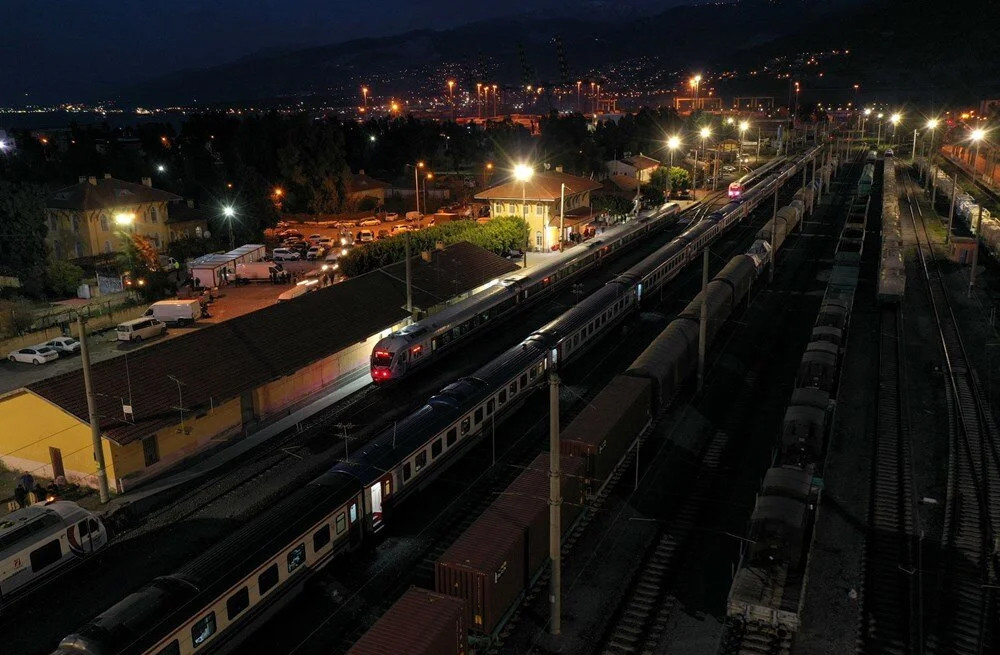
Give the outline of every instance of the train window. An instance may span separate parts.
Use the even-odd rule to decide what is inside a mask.
[[[79,522],[78,526],[79,536],[81,538],[88,537],[90,530],[87,520],[84,520]]]
[[[305,544],[301,543],[287,554],[287,571],[290,573],[301,566],[305,561]]]
[[[384,499],[392,494],[392,485],[391,478],[387,477],[382,482],[382,493]]]
[[[88,520],[88,522],[91,533],[96,533],[100,531],[98,521],[92,518]]]
[[[457,428],[453,427],[447,432],[446,439],[447,446],[452,446],[456,442],[457,438]]]
[[[510,383],[509,388],[509,392],[512,397],[516,394],[518,389],[516,381]]]
[[[338,535],[342,533],[346,530],[346,521],[344,513],[339,513],[336,519],[336,531]]]
[[[357,521],[358,513],[357,507],[357,503],[352,503],[349,509],[349,519],[352,524]]]
[[[438,346],[438,342],[437,338],[432,338],[431,342],[432,352],[436,350]]]
[[[493,414],[495,406],[495,400],[491,398],[488,401],[486,405],[486,413],[488,416]]]
[[[431,457],[434,458],[438,457],[442,453],[443,447],[442,439],[439,438],[432,442],[431,449]]]
[[[527,385],[528,381],[527,374],[522,374],[520,378],[520,385],[519,383],[520,388],[525,388]]]
[[[179,641],[175,639],[169,644],[158,652],[156,655],[180,655]]]
[[[258,576],[259,595],[263,596],[278,583],[279,574],[278,571],[277,564],[274,564]]]
[[[500,406],[504,405],[507,400],[507,389],[502,389],[499,393],[498,400]]]
[[[480,407],[475,410],[474,416],[475,424],[478,425],[482,422],[484,415],[484,407]]]
[[[327,545],[328,545],[331,539],[330,529],[330,525],[324,525],[313,534],[313,547],[314,553],[319,551]]]
[[[37,572],[51,565],[60,560],[62,555],[59,539],[49,542],[31,552],[29,556],[32,570],[33,572]]]
[[[410,462],[405,462],[403,466],[402,477],[404,482],[408,481],[411,476],[411,467]]]
[[[247,587],[243,587],[237,592],[228,598],[226,602],[227,614],[227,619],[231,621],[242,612],[249,607],[249,595]]]
[[[465,417],[461,423],[461,432],[464,436],[466,434],[470,431],[471,425],[471,421],[470,417]]]
[[[422,450],[421,452],[416,455],[414,462],[415,471],[419,471],[426,466],[427,460],[427,455],[426,450]]]
[[[533,368],[529,370],[529,379],[534,380],[537,374],[535,368]]]
[[[216,631],[217,627],[215,613],[211,612],[193,624],[191,629],[192,641],[196,648],[209,639]]]

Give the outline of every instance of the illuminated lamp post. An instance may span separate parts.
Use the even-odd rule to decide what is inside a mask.
[[[233,223],[236,213],[234,207],[228,205],[223,207],[222,212],[223,215],[226,219],[228,226],[230,242],[230,249],[235,250],[234,240]]]
[[[514,169],[514,178],[522,183],[522,217],[526,227],[527,233],[527,238],[526,245],[523,257],[523,265],[527,269],[527,251],[530,246],[530,225],[527,218],[526,193],[526,184],[533,176],[533,171],[532,167],[526,164],[517,164]]]

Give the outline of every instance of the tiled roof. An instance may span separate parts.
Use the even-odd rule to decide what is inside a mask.
[[[209,221],[212,217],[214,213],[203,207],[190,207],[184,202],[171,202],[168,206],[168,223],[177,223],[189,221]]]
[[[85,210],[107,208],[146,203],[180,200],[179,196],[162,190],[114,178],[95,179],[95,184],[85,181],[60,189],[49,196],[46,200],[46,207],[56,209]]]
[[[388,270],[379,270],[306,295],[289,302],[281,303],[136,350],[126,355],[92,364],[92,376],[103,435],[123,445],[180,422],[178,385],[170,376],[180,380],[186,419],[210,407],[287,375],[360,341],[406,318],[405,265],[401,262]],[[465,291],[517,267],[513,263],[465,242],[438,253],[430,265],[419,258],[413,266],[414,302],[427,308],[454,294]],[[26,388],[87,422],[88,418],[82,371],[76,370],[32,384]],[[123,399],[133,404],[134,422],[125,422],[122,410]]]
[[[566,184],[566,195],[572,195],[595,190],[601,188],[601,184],[591,179],[553,171],[535,172],[529,181],[524,184],[524,197],[531,201],[559,201],[561,191],[561,184]],[[513,179],[480,192],[475,197],[482,200],[505,199],[518,200],[522,199],[522,182]]]
[[[519,269],[517,264],[467,242],[460,242],[443,249],[430,251],[431,261],[427,262],[417,253],[412,259],[411,269],[414,303],[418,308],[427,309],[456,295]],[[405,283],[405,260],[380,269],[382,273]]]
[[[641,154],[629,157],[624,160],[627,163],[640,170],[658,167],[661,163],[657,160]]]
[[[634,193],[639,183],[635,177],[626,175],[612,175],[607,178],[607,188],[611,191],[629,191]]]

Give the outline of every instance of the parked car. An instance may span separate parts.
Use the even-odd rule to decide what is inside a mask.
[[[282,236],[287,239],[293,238],[296,239],[302,239],[303,235],[300,231],[294,230],[286,230]]]
[[[341,234],[340,241],[340,246],[348,246],[353,245],[355,239],[354,235],[350,232],[346,232]]]
[[[894,157],[894,152],[891,148],[886,150],[884,154],[885,157]]]
[[[358,235],[358,240],[363,243],[366,242],[371,242],[375,240],[375,236],[371,230],[361,230]]]
[[[436,224],[435,218],[433,217],[432,216],[426,224],[426,227],[434,227]]]
[[[13,351],[9,354],[8,359],[13,362],[29,363],[34,365],[38,365],[52,361],[59,357],[59,353],[46,345],[38,345]]]
[[[392,231],[394,234],[406,232],[411,231],[414,229],[411,225],[405,224],[401,224],[393,226]]]
[[[137,341],[162,335],[166,333],[167,329],[166,325],[154,317],[144,317],[119,324],[116,328],[117,339],[121,341]]]
[[[736,171],[736,167],[731,165],[725,165],[722,167],[722,171],[727,173],[731,173]]]
[[[70,337],[58,337],[41,345],[51,348],[61,355],[64,354],[72,354],[79,353],[81,348],[80,342],[74,338]]]
[[[329,248],[333,246],[335,240],[331,237],[323,237],[313,244],[315,245],[321,246],[325,248]]]
[[[306,240],[313,244],[314,244],[325,237],[324,236],[320,234],[316,233],[318,234],[313,234],[309,236]]]
[[[301,259],[300,254],[294,250],[286,247],[281,248],[275,248],[272,252],[272,257],[274,261],[296,261]]]
[[[375,226],[380,225],[382,221],[377,218],[373,217],[362,219],[359,224],[362,227]]]
[[[395,221],[399,219],[399,214],[394,212],[392,213],[388,213],[384,216],[384,220],[387,221]]]
[[[327,249],[323,246],[317,245],[308,249],[306,256],[306,259],[311,261],[316,260],[322,257],[325,253]]]
[[[511,249],[506,253],[506,258],[512,260],[519,259],[523,258],[524,252],[518,249]]]

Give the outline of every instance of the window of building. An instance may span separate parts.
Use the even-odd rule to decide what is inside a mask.
[[[318,552],[328,544],[331,540],[330,525],[324,525],[313,534],[313,548],[314,552]]]
[[[287,554],[287,571],[290,573],[298,568],[305,562],[305,544],[303,543],[297,546]]]
[[[76,214],[72,214],[71,217],[72,231],[79,233],[79,219]]]
[[[345,514],[341,511],[336,518],[336,532],[338,535],[342,533],[346,530],[346,523]]]
[[[259,595],[263,596],[278,583],[279,576],[277,564],[274,564],[258,576]]]
[[[434,458],[438,457],[442,452],[443,448],[442,439],[438,438],[432,443],[431,450],[431,457]]]
[[[160,235],[155,233],[150,235],[148,237],[155,247],[158,249],[161,247],[160,240]]]
[[[211,612],[192,625],[191,631],[192,641],[196,648],[209,639],[216,631],[217,627],[215,613]]]
[[[226,605],[227,609],[227,619],[231,621],[249,607],[249,595],[247,587],[243,587],[238,591],[227,599]]]
[[[74,248],[75,257],[80,258],[84,256],[82,243],[76,241]]]
[[[154,206],[150,208],[150,218],[152,223],[157,223],[158,221],[158,213],[157,208]]]
[[[543,215],[544,213],[544,205],[540,203],[536,204],[536,214],[539,215]]]
[[[58,230],[58,218],[55,214],[49,215],[49,227],[50,231],[54,232]]]
[[[535,242],[536,247],[541,247],[542,245],[542,232],[540,231],[536,231],[536,235]]]
[[[107,215],[102,213],[99,218],[101,231],[105,232],[109,232],[109,223]]]
[[[57,539],[47,543],[31,552],[29,556],[32,572],[37,572],[55,563],[60,560],[62,556],[59,539]]]
[[[142,443],[145,467],[149,467],[155,464],[159,461],[158,447],[156,435],[153,435],[142,439]]]
[[[414,461],[414,465],[415,471],[418,471],[425,467],[427,462],[427,455],[426,450],[422,450],[421,452],[417,454]]]
[[[158,652],[157,655],[180,655],[179,642],[176,638],[169,644]]]

